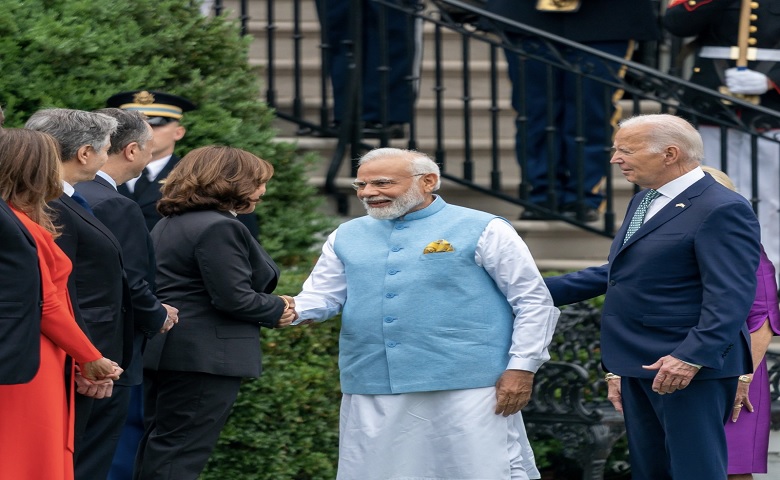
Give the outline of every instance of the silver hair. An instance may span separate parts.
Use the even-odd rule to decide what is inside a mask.
[[[704,150],[702,138],[698,131],[687,121],[680,117],[668,114],[650,114],[637,116],[621,121],[619,125],[623,128],[642,126],[653,127],[648,130],[647,143],[650,150],[656,153],[662,153],[665,148],[671,145],[679,147],[684,160],[700,164],[704,158]]]
[[[92,146],[95,150],[100,150],[106,146],[110,136],[116,131],[118,123],[116,119],[103,114],[70,109],[52,108],[38,111],[32,115],[25,125],[25,128],[44,132],[53,136],[60,145],[62,160],[66,161],[76,157],[79,148],[88,145]]]
[[[143,151],[148,141],[152,139],[153,134],[150,130],[149,125],[144,115],[137,111],[112,108],[104,108],[94,112],[109,116],[117,120],[118,124],[116,131],[110,136],[111,146],[107,153],[111,156],[122,151],[131,143],[136,142]]]
[[[439,165],[425,154],[418,151],[394,148],[379,148],[370,151],[361,157],[358,162],[358,166],[369,162],[388,157],[400,157],[408,161],[410,175],[435,174],[437,177],[437,182],[432,191],[437,191],[441,185],[441,175]]]

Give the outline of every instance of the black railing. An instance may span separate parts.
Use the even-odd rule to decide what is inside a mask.
[[[421,83],[433,92],[425,106],[434,119],[424,124],[420,121],[422,107],[419,103],[405,132],[403,145],[391,139],[391,131],[381,130],[376,138],[364,139],[361,117],[362,41],[362,0],[352,0],[350,34],[341,47],[348,48],[350,80],[345,114],[339,126],[331,125],[332,105],[328,67],[333,48],[323,21],[318,32],[301,30],[301,0],[286,0],[292,7],[292,26],[280,31],[273,0],[268,0],[264,30],[267,53],[266,77],[266,101],[276,109],[278,117],[296,124],[299,133],[338,138],[325,181],[325,192],[338,197],[341,213],[348,213],[346,176],[356,174],[352,164],[348,174],[343,167],[347,153],[352,160],[368,149],[389,144],[428,151],[441,166],[443,178],[473,190],[528,209],[541,210],[546,215],[599,235],[612,236],[615,230],[615,190],[609,162],[613,124],[604,123],[605,141],[603,147],[604,184],[603,223],[585,222],[582,214],[572,218],[559,210],[559,200],[551,193],[544,209],[530,202],[525,154],[521,151],[518,158],[502,162],[502,142],[516,133],[499,130],[501,117],[512,111],[506,104],[511,92],[500,90],[503,60],[500,50],[512,51],[522,60],[533,59],[546,64],[548,83],[554,72],[562,70],[575,74],[578,103],[584,100],[579,88],[585,79],[604,85],[604,104],[612,108],[610,93],[613,89],[623,90],[630,101],[621,102],[624,117],[647,112],[675,113],[699,123],[742,132],[752,138],[753,179],[751,197],[755,210],[760,209],[756,145],[759,138],[778,144],[778,140],[765,132],[768,125],[780,126],[780,113],[707,89],[649,66],[620,58],[517,22],[510,21],[475,6],[473,1],[438,0],[423,7],[417,0],[372,0],[380,7],[380,26],[389,10],[405,12],[410,22],[422,20],[428,34],[422,49],[434,51],[421,78],[411,70],[406,77],[410,87],[416,90]],[[320,67],[316,69],[319,81],[308,89],[303,85],[303,41],[311,48],[313,35],[319,35]],[[575,178],[582,179],[584,139],[583,130],[588,113],[581,107],[575,119],[577,124]],[[380,95],[387,96],[388,42],[413,42],[411,38],[382,39],[379,50]],[[507,28],[535,37],[542,48],[534,50],[513,44],[503,32]],[[476,101],[473,78],[481,68],[490,76],[487,95]],[[568,62],[562,52],[564,48],[587,53],[593,60],[585,64]],[[286,94],[279,94],[282,62],[288,71],[292,60],[292,88],[285,85]],[[475,138],[475,119],[486,111],[489,134]],[[661,62],[654,55],[662,49],[654,42],[641,59],[657,67]],[[528,121],[520,111],[516,119],[517,135],[521,142],[527,133]],[[460,37],[460,53],[445,50],[445,37]],[[282,41],[292,44],[292,58],[280,58],[276,51]],[[550,140],[561,134],[552,118],[547,119],[547,135]],[[388,126],[386,102],[382,102],[380,123]],[[677,48],[679,41],[667,38],[664,49]],[[329,0],[318,1],[319,13],[327,12]],[[578,191],[578,204],[587,193],[580,180]],[[726,148],[722,149],[723,170],[728,171]],[[605,76],[592,73],[597,66],[611,73]],[[462,18],[479,19],[475,26]],[[687,100],[692,91],[697,98],[693,103]],[[447,14],[456,9],[468,15]],[[523,88],[522,78],[514,88]],[[777,235],[768,241],[780,242]]]

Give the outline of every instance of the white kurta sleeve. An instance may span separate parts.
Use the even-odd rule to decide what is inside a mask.
[[[294,299],[299,318],[293,324],[297,324],[306,320],[323,321],[338,314],[343,306],[346,299],[347,286],[344,265],[334,252],[334,244],[338,228],[328,236],[322,249],[322,253],[311,273],[303,285],[302,290]]]
[[[513,308],[514,320],[509,362],[507,369],[527,370],[535,373],[542,364],[550,358],[547,348],[551,340],[560,312],[554,305],[550,294],[528,248],[511,225],[502,219],[494,219],[488,225],[480,237],[475,254],[475,262],[486,270]]]

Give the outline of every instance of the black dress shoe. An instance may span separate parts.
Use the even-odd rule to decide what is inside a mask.
[[[541,220],[555,220],[555,218],[545,213],[530,209],[527,209],[522,212],[519,218],[521,220],[534,220],[532,221]]]
[[[562,207],[563,214],[567,217],[576,220],[583,221],[588,223],[597,221],[600,217],[598,209],[590,207],[582,207],[582,215],[578,217],[578,213],[579,207],[575,204],[567,204]]]
[[[404,124],[398,123],[391,123],[386,126],[378,122],[365,122],[362,131],[363,138],[380,138],[384,132],[388,136],[386,137],[393,139],[400,139],[405,137],[405,133]]]

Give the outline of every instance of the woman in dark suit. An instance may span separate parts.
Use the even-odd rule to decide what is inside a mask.
[[[157,259],[157,294],[160,301],[179,308],[180,321],[176,329],[150,340],[144,356],[146,401],[145,422],[146,429],[136,460],[134,478],[146,480],[166,479],[179,480],[196,479],[208,460],[235,400],[243,377],[259,377],[261,370],[260,327],[277,328],[289,325],[296,317],[291,298],[272,295],[279,276],[279,269],[242,223],[235,218],[237,214],[253,211],[274,171],[269,163],[245,151],[229,147],[209,146],[193,150],[181,160],[167,177],[158,209],[164,217],[151,232]]]

